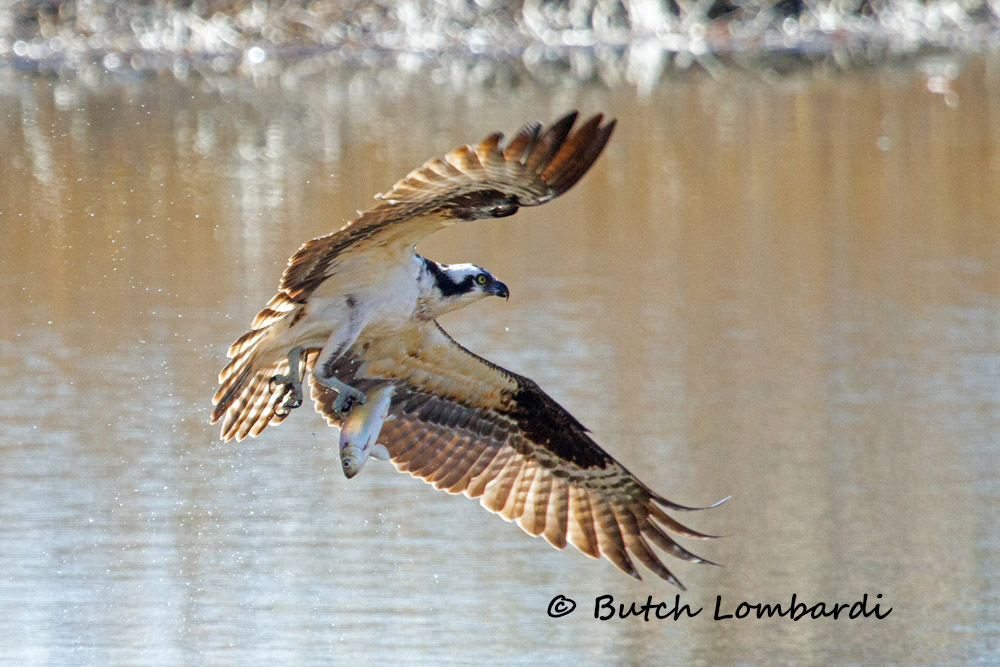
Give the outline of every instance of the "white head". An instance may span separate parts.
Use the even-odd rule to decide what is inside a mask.
[[[424,258],[424,274],[421,279],[425,311],[433,318],[443,313],[455,310],[487,296],[497,296],[509,299],[509,290],[505,284],[497,280],[483,268],[468,263],[445,265]]]

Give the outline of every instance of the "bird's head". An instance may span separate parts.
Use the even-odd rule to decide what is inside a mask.
[[[495,296],[509,298],[509,291],[506,285],[493,277],[489,272],[482,268],[471,264],[457,264],[445,265],[425,259],[426,272],[429,286],[427,305],[433,317],[462,307],[487,296]]]

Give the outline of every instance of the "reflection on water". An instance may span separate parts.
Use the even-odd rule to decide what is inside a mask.
[[[461,97],[436,93],[433,82],[373,76],[321,79],[293,91],[239,84],[222,93],[163,78],[105,87],[26,77],[0,96],[0,290],[5,308],[0,335],[0,659],[17,663],[119,664],[438,661],[658,663],[964,661],[998,650],[1000,461],[1000,85],[995,62],[964,61],[948,96],[930,93],[923,73],[892,71],[761,81],[744,79],[669,81],[639,100],[631,90],[496,84]],[[450,332],[478,353],[533,377],[593,430],[598,441],[672,500],[699,505],[733,494],[723,507],[690,517],[691,526],[730,536],[697,548],[725,568],[674,564],[700,617],[679,622],[595,621],[592,600],[603,593],[624,601],[673,600],[675,591],[659,581],[633,582],[605,564],[534,541],[466,499],[448,497],[375,461],[350,483],[339,472],[335,433],[306,408],[259,439],[222,445],[206,417],[225,349],[272,293],[287,257],[301,242],[337,226],[411,168],[463,141],[573,108],[608,111],[621,121],[609,149],[579,187],[558,202],[499,221],[470,224],[438,234],[420,247],[428,257],[485,265],[512,288],[510,302],[479,304],[444,321]],[[714,600],[787,602],[793,593],[809,601],[851,601],[880,593],[894,612],[884,621],[711,621]],[[554,621],[544,611],[556,593],[581,603],[574,615]]]

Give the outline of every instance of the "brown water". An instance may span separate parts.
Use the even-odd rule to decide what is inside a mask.
[[[806,74],[775,80],[751,74],[663,81],[647,96],[622,88],[496,81],[471,91],[434,78],[379,72],[315,77],[295,88],[148,78],[79,82],[6,74],[0,98],[0,462],[0,662],[15,664],[150,664],[615,663],[630,664],[987,662],[1000,647],[1000,63],[975,59],[838,75]],[[484,264],[512,288],[510,302],[479,303],[443,322],[460,341],[490,359],[533,377],[594,431],[596,439],[669,499],[694,505],[734,496],[720,508],[688,517],[693,527],[729,537],[695,547],[724,568],[669,563],[689,589],[680,599],[702,614],[677,621],[594,620],[594,599],[674,601],[675,590],[660,581],[633,582],[607,563],[552,549],[461,497],[449,497],[376,461],[351,482],[340,474],[335,432],[307,408],[257,439],[222,445],[206,419],[226,348],[273,292],[287,257],[306,239],[331,231],[411,168],[457,144],[575,107],[618,117],[614,140],[591,174],[560,201],[504,220],[470,224],[435,235],[420,247],[430,258]],[[808,603],[878,601],[887,619],[712,620],[717,595],[728,614],[742,601],[788,604],[793,593]],[[551,620],[546,605],[559,593],[579,602],[574,615]]]

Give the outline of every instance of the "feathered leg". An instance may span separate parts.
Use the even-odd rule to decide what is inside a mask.
[[[333,333],[325,344],[313,369],[313,375],[316,381],[323,386],[331,388],[338,392],[338,396],[332,407],[338,412],[346,413],[355,405],[362,405],[367,401],[364,393],[334,377],[331,371],[333,365],[355,341],[363,328],[363,319],[357,308],[351,310],[347,325]]]

